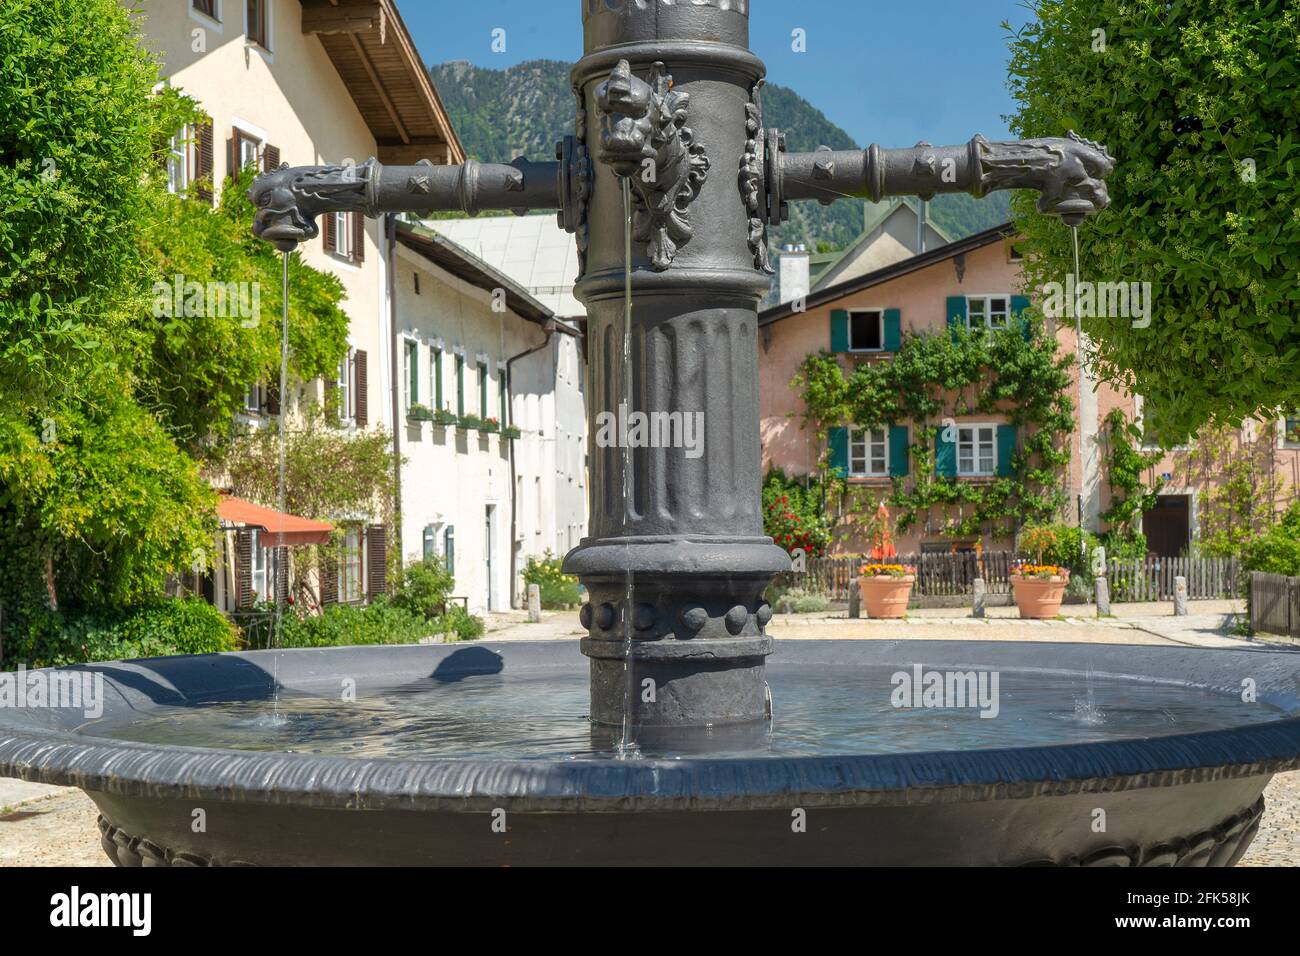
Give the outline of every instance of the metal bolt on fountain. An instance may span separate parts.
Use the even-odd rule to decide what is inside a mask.
[[[765,66],[748,48],[748,0],[582,0],[585,56],[571,70],[577,122],[550,162],[283,167],[254,182],[255,233],[286,251],[317,235],[320,214],[553,209],[578,245],[581,267],[575,293],[588,309],[589,413],[703,413],[707,429],[698,458],[677,447],[590,447],[591,533],[564,561],[590,594],[582,611],[593,749],[580,760],[510,752],[509,730],[447,754],[356,757],[270,752],[114,734],[146,710],[265,698],[286,689],[320,695],[344,675],[378,695],[484,679],[575,678],[571,643],[273,651],[97,666],[127,700],[95,736],[49,715],[0,715],[0,772],[78,784],[100,804],[105,848],[118,864],[269,862],[743,862],[1220,864],[1234,862],[1255,833],[1269,776],[1300,765],[1296,658],[1282,652],[926,641],[800,642],[774,656],[764,591],[789,558],[761,530],[756,309],[770,282],[765,229],[786,220],[791,202],[1033,188],[1040,208],[1072,226],[1109,205],[1105,182],[1115,163],[1104,147],[1077,135],[996,143],[977,136],[962,146],[789,153],[779,130],[764,127],[760,92]],[[1185,726],[1061,737],[1051,725],[1029,738],[930,738],[877,745],[883,720],[840,707],[819,715],[815,699],[849,693],[843,685],[791,694],[812,727],[834,724],[844,732],[826,750],[781,750],[768,678],[787,671],[793,684],[832,672],[876,683],[887,702],[891,675],[923,659],[948,673],[999,672],[1011,705],[1041,691],[1055,699],[1093,681],[1235,703],[1243,678],[1260,688],[1249,715],[1224,703],[1221,725],[1189,705]],[[618,760],[594,743],[620,726],[675,759]],[[820,825],[790,839],[790,809],[819,814]],[[208,834],[190,832],[186,807],[207,799]],[[514,817],[506,846],[485,821],[498,808]],[[1109,808],[1108,833],[1089,827],[1097,806]],[[556,699],[539,694],[534,718]],[[632,262],[625,261],[625,229],[631,228]]]

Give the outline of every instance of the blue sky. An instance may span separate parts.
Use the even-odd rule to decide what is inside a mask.
[[[1003,118],[1014,107],[1005,87],[1007,52],[1003,20],[1019,26],[1031,16],[1021,0],[751,0],[751,46],[767,63],[769,80],[793,88],[861,143],[878,142],[885,146],[908,146],[923,138],[937,144],[960,143],[978,131],[995,140],[1009,135]],[[543,58],[573,61],[581,55],[580,0],[399,0],[399,8],[427,64],[459,59],[489,68],[503,68],[525,60]],[[791,32],[798,27],[806,31],[808,52],[791,51]],[[506,51],[498,54],[491,50],[493,29],[505,29]]]

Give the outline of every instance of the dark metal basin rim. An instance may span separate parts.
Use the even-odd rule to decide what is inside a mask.
[[[0,774],[128,797],[213,799],[227,802],[323,808],[478,811],[504,805],[519,810],[717,810],[791,807],[913,806],[1165,787],[1267,775],[1300,767],[1300,716],[1231,729],[1109,742],[993,750],[886,755],[735,759],[701,757],[670,761],[345,758],[137,744],[78,734],[81,715],[52,710],[0,709]],[[449,678],[504,670],[580,671],[586,663],[572,641],[320,649],[179,657],[86,666],[106,677],[105,720],[128,720],[159,704],[265,697],[275,672],[282,688],[337,687],[340,673],[356,678],[358,693],[436,674]],[[1061,644],[1005,644],[939,641],[780,641],[771,666],[926,665],[932,667],[1117,676],[1239,694],[1242,678],[1255,680],[1260,701],[1300,715],[1300,656],[1284,650],[1221,650]]]

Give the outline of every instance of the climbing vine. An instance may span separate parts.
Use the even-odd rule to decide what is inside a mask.
[[[1226,427],[1208,429],[1198,436],[1188,454],[1181,456],[1175,471],[1182,479],[1179,484],[1202,489],[1199,500],[1199,546],[1201,553],[1211,557],[1240,556],[1251,541],[1268,530],[1277,521],[1277,504],[1283,485],[1276,458],[1277,436],[1274,425],[1251,421],[1242,429]]]
[[[1099,515],[1108,524],[1109,530],[1102,538],[1108,554],[1115,557],[1140,557],[1146,554],[1146,540],[1137,527],[1143,512],[1152,507],[1163,483],[1161,479],[1148,488],[1142,480],[1142,473],[1161,459],[1164,452],[1140,451],[1137,445],[1142,433],[1139,426],[1129,421],[1122,409],[1116,407],[1105,418],[1107,440],[1106,469],[1111,492],[1110,506]]]
[[[835,354],[823,351],[806,357],[791,385],[803,394],[805,427],[813,429],[825,447],[831,427],[851,425],[868,429],[911,423],[908,476],[893,478],[883,498],[894,510],[900,531],[924,521],[929,529],[956,538],[979,534],[1009,537],[1023,524],[1049,521],[1059,516],[1067,502],[1060,475],[1069,460],[1068,443],[1073,424],[1073,404],[1069,397],[1071,357],[1062,355],[1040,321],[1023,315],[1011,328],[990,332],[952,328],[941,333],[906,333],[891,360],[859,364],[846,371]],[[949,418],[986,414],[999,416],[1017,428],[1018,442],[1007,474],[972,480],[936,473],[935,440]],[[819,463],[828,491],[842,495],[848,517],[869,513],[882,497],[880,488],[860,487],[846,481],[830,467],[829,449]],[[941,527],[929,527],[936,518]]]

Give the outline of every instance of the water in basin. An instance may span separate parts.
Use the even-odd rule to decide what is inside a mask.
[[[995,697],[966,707],[894,706],[901,693],[893,666],[804,667],[784,666],[768,668],[776,716],[758,746],[719,744],[713,757],[812,756],[990,749],[1149,737],[1230,728],[1278,718],[1278,708],[1184,686],[1107,677],[1000,673]],[[354,703],[283,691],[278,699],[159,707],[127,725],[83,727],[84,733],[146,743],[270,752],[292,752],[359,757],[547,759],[584,759],[612,757],[619,751],[620,727],[605,735],[587,720],[588,682],[584,670],[567,673],[496,673],[445,681],[425,679],[361,695]],[[638,750],[643,758],[685,757],[686,750],[658,743]],[[698,734],[691,755],[699,755]]]

